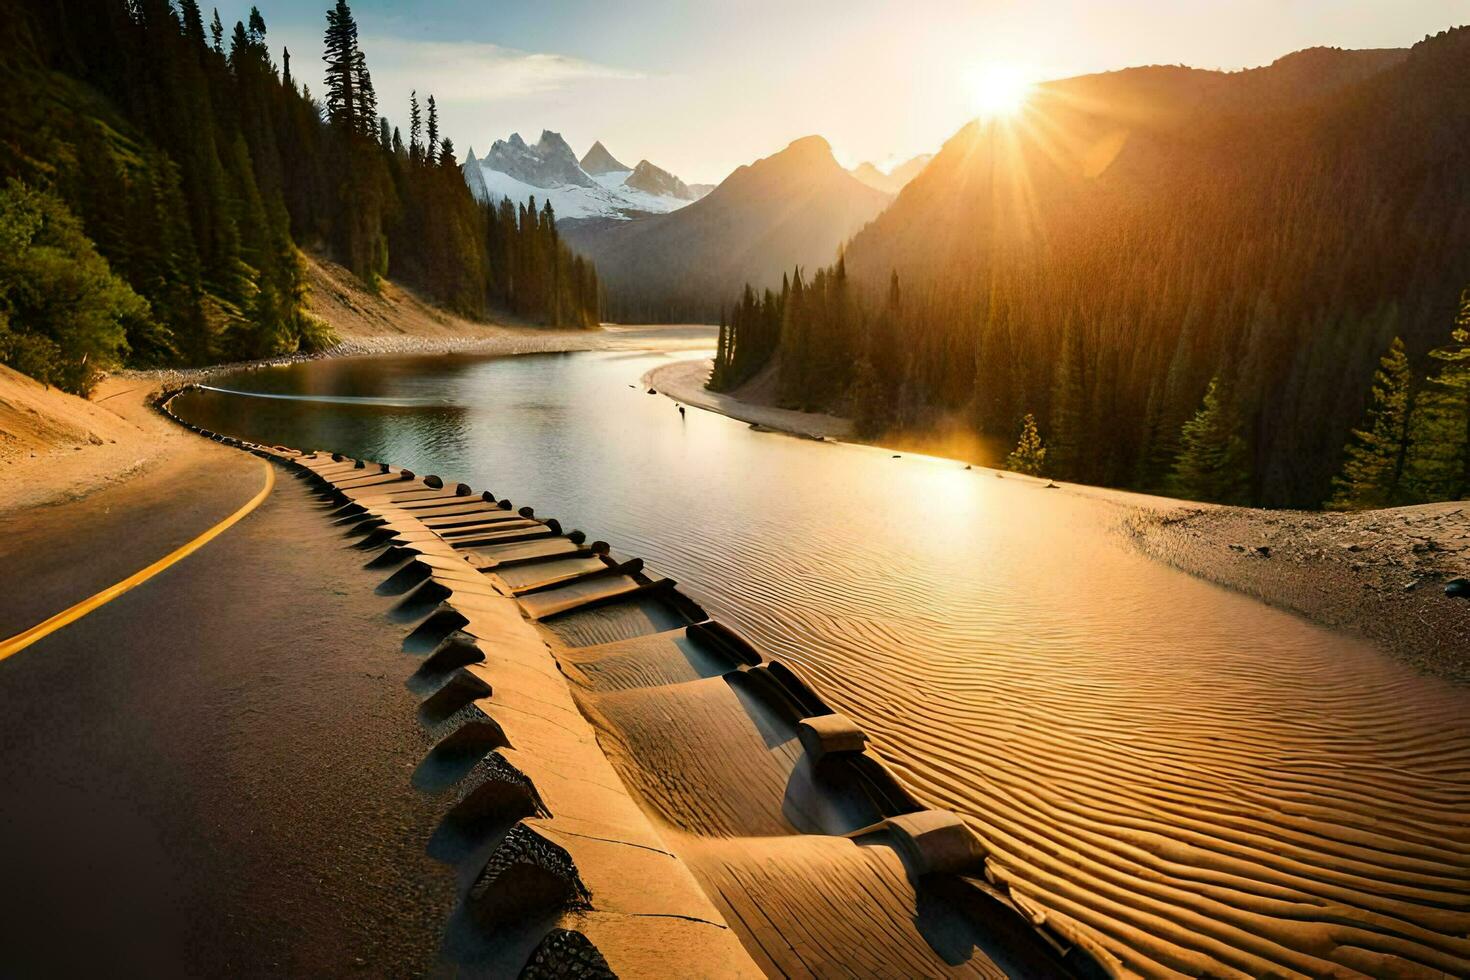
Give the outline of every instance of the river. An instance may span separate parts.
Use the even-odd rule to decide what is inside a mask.
[[[966,814],[991,850],[995,867],[1043,909],[1089,928],[1130,970],[1149,975],[1322,975],[1329,972],[1432,976],[1470,973],[1470,690],[1412,672],[1372,647],[1148,560],[1118,530],[1130,507],[1157,503],[1119,493],[1058,489],[946,460],[768,433],[646,393],[638,378],[651,368],[701,351],[628,350],[507,357],[387,357],[317,361],[224,376],[175,403],[183,417],[243,437],[388,461],[486,488],[611,543],[616,554],[641,557],[769,654],[797,667],[834,706],[860,722],[881,754],[925,800]]]

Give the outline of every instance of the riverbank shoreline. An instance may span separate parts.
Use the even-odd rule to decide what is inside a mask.
[[[1139,511],[1130,517],[1125,531],[1145,554],[1199,577],[1292,612],[1321,625],[1364,639],[1424,672],[1463,684],[1470,684],[1470,602],[1445,595],[1445,583],[1470,571],[1470,502],[1451,502],[1382,510],[1346,513],[1256,510],[1245,508],[1188,508],[1168,514]]]
[[[1119,521],[1122,534],[1145,554],[1191,574],[1347,634],[1362,637],[1421,670],[1462,683],[1470,683],[1470,602],[1444,596],[1445,581],[1470,572],[1470,506],[1449,504],[1347,514],[1224,508],[1067,484],[1059,489],[1105,498],[1132,511]],[[646,347],[641,329],[613,326],[590,332],[482,324],[483,334],[431,336],[407,333],[349,337],[325,352],[195,368],[120,372],[105,379],[88,401],[40,386],[11,372],[0,380],[0,399],[19,419],[65,420],[67,425],[42,425],[29,447],[17,439],[0,466],[0,514],[79,499],[147,472],[167,453],[187,452],[175,427],[167,425],[151,410],[150,401],[159,390],[229,373],[326,358],[460,354],[480,357]],[[804,438],[856,441],[847,420],[755,404],[704,389],[709,360],[679,360],[644,373],[642,383],[672,399],[766,429]],[[49,449],[36,441],[51,438]]]
[[[1124,536],[1144,554],[1192,575],[1301,616],[1306,620],[1366,640],[1427,674],[1470,684],[1470,602],[1445,596],[1444,583],[1470,573],[1470,501],[1352,513],[1281,511],[1221,506],[1139,495],[1124,491],[1064,484],[1057,488],[1097,496],[1129,509],[1119,527]],[[692,360],[658,367],[643,376],[642,383],[677,401],[789,435],[847,440],[863,445],[879,445],[853,438],[849,420],[764,405],[704,389],[712,361]]]
[[[769,429],[805,438],[853,440],[852,421],[832,415],[802,412],[754,403],[733,395],[714,392],[704,387],[713,363],[710,359],[680,361],[652,369],[641,377],[642,384],[674,400],[748,423],[753,427]]]

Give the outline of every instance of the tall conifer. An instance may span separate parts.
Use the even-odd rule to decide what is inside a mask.
[[[330,120],[348,130],[357,131],[359,103],[356,91],[358,69],[357,26],[346,0],[336,0],[336,4],[327,14],[327,28],[325,33],[323,59],[327,66],[326,75],[327,93],[326,110]]]
[[[1403,477],[1408,499],[1415,501],[1458,499],[1470,491],[1470,391],[1470,288],[1462,293],[1459,314],[1449,342],[1431,351],[1430,356],[1436,367],[1416,401]]]
[[[1239,434],[1240,425],[1232,405],[1221,391],[1218,378],[1211,378],[1200,409],[1183,427],[1180,440],[1181,448],[1170,475],[1169,489],[1174,495],[1189,499],[1238,504],[1249,500],[1249,456],[1247,446]]]
[[[1342,474],[1333,481],[1334,492],[1326,505],[1333,509],[1355,509],[1387,506],[1398,501],[1408,442],[1411,407],[1411,371],[1402,339],[1395,336],[1374,377],[1369,405],[1362,428],[1354,430],[1346,451]]]

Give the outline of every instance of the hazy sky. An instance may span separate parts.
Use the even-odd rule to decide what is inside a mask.
[[[532,142],[544,127],[562,132],[579,155],[597,138],[630,167],[645,157],[690,182],[717,182],[731,170],[813,132],[827,137],[844,163],[891,160],[933,150],[976,112],[967,79],[1000,62],[1043,79],[1160,62],[1230,69],[1266,64],[1282,54],[1308,46],[1398,47],[1470,19],[1470,0],[909,0],[727,0],[715,4],[650,0],[422,0],[414,3],[356,0],[352,4],[383,112],[406,132],[408,90],[436,94],[443,130],[459,148],[483,154],[493,140],[518,130]],[[294,74],[321,94],[321,37],[329,0],[259,0],[276,61],[283,43],[291,48]],[[228,31],[250,6],[233,1],[219,6]]]

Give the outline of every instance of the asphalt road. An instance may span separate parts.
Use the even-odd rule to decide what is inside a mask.
[[[426,855],[424,847],[447,804],[412,788],[409,777],[429,745],[415,719],[416,699],[402,684],[416,663],[399,649],[406,628],[385,619],[389,601],[372,593],[381,576],[364,570],[300,483],[278,470],[276,488],[258,509],[183,561],[0,664],[0,976],[408,975],[431,971],[454,896],[453,873]],[[11,635],[136,571],[228,516],[262,487],[262,469],[255,457],[205,445],[198,454],[85,500],[0,519],[0,638]]]

